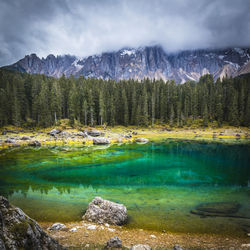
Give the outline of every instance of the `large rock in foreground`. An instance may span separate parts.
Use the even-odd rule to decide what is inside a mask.
[[[127,211],[126,207],[122,204],[115,203],[107,200],[105,200],[100,197],[95,197],[91,203],[90,203],[86,212],[84,216],[82,218],[91,222],[95,222],[100,224],[107,223],[114,225],[121,225],[126,223],[127,221]]]
[[[0,249],[25,249],[48,250],[54,250],[63,249],[61,245],[59,245],[57,241],[52,238],[42,230],[42,229],[36,222],[36,221],[30,218],[19,208],[17,208],[9,204],[8,200],[0,195]]]

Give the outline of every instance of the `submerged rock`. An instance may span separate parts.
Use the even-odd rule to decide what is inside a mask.
[[[122,248],[122,241],[116,236],[111,238],[110,238],[106,244],[105,248]]]
[[[98,137],[100,138],[94,138],[93,140],[93,144],[96,145],[103,145],[110,144],[110,142],[107,138],[103,137]]]
[[[148,245],[138,244],[133,246],[129,249],[132,250],[151,250],[151,247]]]
[[[52,249],[54,250],[63,249],[61,245],[42,230],[42,228],[38,225],[36,221],[30,218],[19,208],[13,206],[9,203],[7,199],[0,195],[0,249],[39,249],[43,250]]]
[[[55,223],[49,228],[47,229],[53,231],[54,230],[58,230],[62,229],[66,227],[64,224],[60,223]]]
[[[212,202],[210,203],[203,203],[197,206],[195,209],[191,210],[191,213],[199,215],[208,216],[218,216],[231,217],[236,213],[237,213],[240,207],[240,204],[235,202]]]
[[[86,212],[84,216],[82,218],[91,222],[95,222],[101,224],[107,223],[115,225],[121,225],[126,223],[127,221],[127,211],[126,207],[122,204],[115,203],[107,200],[105,200],[100,197],[95,197],[91,203],[90,203]]]
[[[235,213],[239,210],[240,206],[240,204],[235,202],[212,202],[210,203],[203,203],[197,206],[196,209],[200,211],[215,213]]]

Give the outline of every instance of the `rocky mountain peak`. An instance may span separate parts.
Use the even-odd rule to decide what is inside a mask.
[[[44,74],[49,76],[58,77],[64,75],[68,78],[71,74],[76,77],[83,76],[87,78],[97,78],[117,80],[136,79],[140,80],[144,78],[170,80],[174,80],[180,84],[188,80],[197,81],[203,74],[213,74],[215,79],[225,77],[236,76],[242,73],[248,72],[249,67],[244,66],[250,62],[250,48],[235,48],[211,50],[190,50],[173,53],[168,53],[160,46],[147,46],[149,47],[131,48],[124,48],[114,52],[106,52],[99,55],[95,55],[83,58],[71,55],[55,56],[51,54],[44,58],[40,59],[36,54],[32,54],[11,65],[7,66],[7,68],[23,72],[34,74]]]

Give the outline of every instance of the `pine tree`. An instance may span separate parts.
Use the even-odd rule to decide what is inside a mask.
[[[104,121],[106,120],[104,120],[105,116],[105,108],[103,96],[102,89],[99,94],[99,109],[100,125],[102,126]]]
[[[204,105],[203,116],[203,126],[206,127],[208,126],[208,110],[206,102]]]

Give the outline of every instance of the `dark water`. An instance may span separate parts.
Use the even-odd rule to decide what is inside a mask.
[[[184,232],[190,232],[236,234],[243,234],[242,225],[250,223],[249,219],[239,219],[223,217],[208,217],[204,218],[190,213],[191,209],[204,202],[216,202],[233,201],[241,204],[239,214],[250,218],[250,144],[233,144],[209,143],[190,141],[167,140],[167,141],[142,144],[115,145],[108,147],[54,147],[10,149],[0,151],[0,193],[8,197],[12,203],[20,207],[30,216],[40,221],[67,221],[80,220],[89,202],[96,196],[122,203],[127,206],[130,219],[128,227],[133,227]]]

